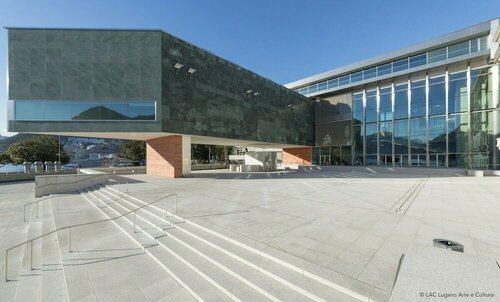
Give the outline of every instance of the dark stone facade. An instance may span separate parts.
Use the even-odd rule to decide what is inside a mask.
[[[100,121],[91,123],[83,121],[9,121],[9,130],[17,132],[55,132],[82,131],[105,132],[109,131],[130,132],[163,132],[266,142],[279,144],[314,145],[314,105],[306,98],[299,94],[199,48],[161,31],[123,30],[37,29],[20,29],[12,28],[8,30],[9,50],[9,100],[75,100],[90,101],[94,100],[157,101],[157,121],[122,121],[116,122]],[[177,62],[185,65],[178,70],[174,66]],[[197,69],[194,73],[187,72],[191,68]]]

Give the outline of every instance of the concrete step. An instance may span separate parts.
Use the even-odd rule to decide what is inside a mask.
[[[260,280],[253,277],[250,271],[258,271],[263,279],[273,279],[275,285],[273,291],[269,292],[269,285],[273,283],[268,281],[264,286],[271,295],[274,291],[280,299],[289,300],[297,295],[319,301],[351,301],[368,300],[364,295],[358,295],[349,289],[349,281],[343,285],[339,285],[312,274],[307,275],[299,268],[284,261],[274,261],[275,257],[259,251],[259,253],[252,252],[252,248],[245,248],[246,244],[236,241],[236,245],[234,239],[224,240],[227,236],[218,234],[212,231],[208,232],[206,228],[195,224],[189,221],[189,223],[177,224],[175,229],[167,229],[166,233],[189,242],[190,246],[195,246],[214,257],[218,257],[218,262],[228,263],[228,257],[233,260],[230,268],[235,268],[237,272],[246,272],[251,280]],[[155,206],[148,206],[145,212],[149,212],[148,216],[156,215],[156,223],[164,223],[164,210]],[[138,200],[124,194],[114,194],[116,203],[128,203],[133,201],[137,207],[142,204]],[[102,191],[112,194],[112,190],[106,189]],[[255,242],[249,244],[255,246]]]
[[[43,255],[41,270],[42,276],[42,301],[58,302],[69,301],[68,290],[67,292],[66,282],[58,237],[57,231],[44,237],[42,241]],[[56,229],[54,218],[52,201],[47,201],[43,207],[43,218],[42,229],[44,234]]]
[[[41,269],[42,249],[42,239],[33,240],[33,246],[29,243],[25,245],[25,249],[22,267],[18,279],[18,284],[14,301],[25,302],[42,301],[41,297],[42,287]],[[42,222],[41,218],[31,217],[28,235],[28,240],[35,237],[42,235]],[[34,215],[34,211],[32,210],[31,214]]]
[[[157,237],[159,242],[167,247],[177,255],[181,255],[184,260],[202,274],[213,280],[218,285],[224,285],[223,290],[226,290],[237,299],[256,301],[264,299],[270,294],[261,289],[262,294],[254,290],[255,286],[235,272],[229,269],[223,264],[214,260],[207,256],[200,250],[195,249],[188,245],[172,237],[168,231],[165,236]],[[155,226],[159,231],[163,226],[157,227],[152,220],[165,225],[165,220],[147,214],[145,211],[139,209],[137,218],[141,220],[142,224],[147,224],[147,229],[142,228],[144,232],[150,233],[150,227]],[[122,213],[138,208],[131,204],[132,203],[116,202],[108,204]],[[105,192],[99,195],[104,198],[107,198],[108,192]],[[254,288],[246,286],[252,284]],[[153,218],[148,221],[147,218]]]
[[[137,225],[136,228],[139,232],[134,234],[133,227],[132,215],[113,220],[120,229],[139,244],[145,248],[145,250],[153,259],[157,263],[188,292],[190,293],[191,297],[198,300],[211,301],[230,301],[230,299],[197,273],[190,269],[170,252],[167,246],[155,244],[155,235],[150,234],[152,230],[144,230]],[[95,193],[89,192],[90,194],[86,199],[92,203],[107,217],[115,217],[121,215],[118,210],[111,207],[113,203],[109,202],[109,206],[100,208],[103,202],[97,202]],[[146,238],[148,239],[147,245],[142,241]],[[127,211],[121,211],[124,213]],[[100,198],[105,199],[101,196]]]
[[[152,253],[167,267],[185,283],[190,288],[205,301],[231,301],[230,293],[218,283],[195,267],[182,256],[174,252],[170,247],[158,242],[160,247],[165,251],[159,253],[157,248],[153,249],[157,252]],[[101,192],[99,195],[101,202],[107,203],[109,208],[102,211],[114,211],[114,217],[131,211],[125,207],[120,206],[116,203],[106,199],[105,194]],[[140,235],[146,235],[151,239],[160,237],[159,232],[163,235],[162,229],[154,228],[154,225],[146,225],[137,223],[136,228],[141,230]],[[133,216],[130,214],[124,217],[130,226],[133,226]],[[133,230],[128,230],[124,227],[127,232],[131,232]],[[130,235],[137,236],[137,232]],[[237,298],[235,301],[239,301]]]

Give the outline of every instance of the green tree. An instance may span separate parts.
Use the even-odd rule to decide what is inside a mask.
[[[58,140],[51,136],[33,136],[35,137],[20,140],[8,147],[7,153],[12,161],[17,164],[23,163],[25,161],[35,162],[36,161],[55,161],[59,160],[59,144]],[[69,156],[64,151],[61,146],[61,162],[65,163],[69,162]]]
[[[144,160],[146,157],[146,143],[143,141],[130,141],[123,145],[122,154],[128,159],[136,161],[140,160]]]
[[[6,153],[0,153],[0,164],[6,164],[11,162],[11,160],[10,156]]]

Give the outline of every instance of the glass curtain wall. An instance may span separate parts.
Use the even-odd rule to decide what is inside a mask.
[[[353,110],[353,137],[352,160],[354,165],[389,165],[404,166],[489,168],[500,169],[500,152],[496,146],[496,139],[500,137],[500,99],[498,66],[449,73],[426,79],[411,79],[407,82],[397,83],[391,87],[382,87],[353,94],[354,103]]]

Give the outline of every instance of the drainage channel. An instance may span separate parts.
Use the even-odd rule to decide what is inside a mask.
[[[396,207],[398,203],[402,201],[402,202],[399,206],[395,208],[395,212],[397,213],[404,212],[402,213],[404,216],[411,206],[422,190],[428,179],[428,177],[426,178],[421,180],[411,187],[395,205]]]

